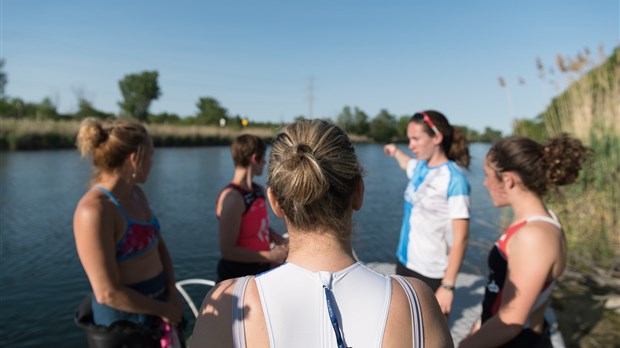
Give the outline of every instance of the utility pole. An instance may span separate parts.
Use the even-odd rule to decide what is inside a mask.
[[[308,100],[309,108],[308,119],[312,119],[313,117],[313,109],[315,97],[314,96],[314,78],[311,74],[308,82]]]

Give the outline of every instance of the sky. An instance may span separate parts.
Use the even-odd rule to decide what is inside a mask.
[[[6,95],[37,103],[49,96],[60,112],[75,112],[80,95],[92,102],[97,109],[118,114],[122,97],[117,83],[126,75],[149,70],[158,70],[162,95],[151,104],[150,113],[170,112],[183,116],[196,115],[199,97],[214,97],[232,115],[239,115],[253,121],[289,122],[298,116],[336,118],[345,106],[357,107],[373,118],[383,109],[398,117],[429,109],[442,111],[452,123],[482,131],[487,126],[510,134],[514,118],[533,118],[544,111],[558,91],[558,87],[537,77],[536,58],[541,60],[547,72],[563,89],[569,79],[549,72],[558,54],[573,58],[587,47],[595,60],[601,46],[608,56],[620,42],[620,0],[480,1],[374,1],[360,0],[272,1],[204,1],[110,0],[106,1],[48,0],[0,0],[0,55],[5,61],[4,71],[8,76]],[[505,79],[506,87],[500,88],[498,77]]]

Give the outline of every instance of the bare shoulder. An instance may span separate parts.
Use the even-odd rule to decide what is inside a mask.
[[[253,347],[269,347],[269,342],[261,304],[256,285],[253,278],[248,281],[243,300],[235,297],[235,288],[240,278],[221,281],[206,295],[195,324],[191,340],[192,346],[207,347],[231,347],[233,343],[233,321],[239,319],[233,317],[233,310],[242,308],[243,318],[242,318],[247,342],[251,342]]]
[[[242,202],[243,200],[242,194],[231,187],[228,187],[223,190],[222,191],[220,195],[220,201],[224,202],[225,201],[237,201]]]
[[[509,247],[519,246],[519,250],[522,247],[531,250],[535,250],[541,248],[548,250],[551,247],[555,245],[559,245],[563,237],[561,229],[547,222],[539,221],[533,221],[523,226],[519,232],[513,237],[509,243],[513,245]]]
[[[194,327],[191,340],[192,346],[205,347],[232,347],[232,305],[236,280],[230,279],[221,282],[215,285],[207,294],[203,302]]]
[[[453,347],[453,342],[445,318],[442,314],[434,294],[426,284],[419,280],[408,277],[403,277],[412,287],[416,294],[420,305],[423,331],[424,335],[425,347]],[[412,346],[411,324],[411,313],[409,309],[409,303],[404,288],[394,279],[392,279],[392,301],[383,344],[384,348],[396,343],[396,347],[405,342],[405,346]]]
[[[243,198],[241,194],[232,188],[224,189],[220,195],[217,203],[219,212],[227,211],[228,213],[233,212],[239,212],[240,215],[245,208],[245,203]]]
[[[215,312],[221,303],[228,304],[232,304],[232,299],[234,291],[234,287],[236,283],[236,279],[228,279],[230,280],[225,280],[215,285],[206,295],[200,310],[200,315],[204,315]]]
[[[548,270],[552,269],[553,278],[559,276],[563,271],[566,260],[566,245],[565,238],[561,229],[547,222],[536,221],[529,223],[525,226],[509,241],[508,248],[508,252],[510,256],[509,263],[510,272],[514,275],[521,271],[525,274],[524,278],[531,282],[533,275],[542,272],[539,276],[549,280]]]
[[[98,221],[102,219],[110,217],[112,213],[111,206],[104,194],[96,191],[97,190],[88,190],[80,200],[77,205],[74,214],[74,222],[82,222],[95,220]]]

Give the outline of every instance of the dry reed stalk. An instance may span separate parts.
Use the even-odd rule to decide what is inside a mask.
[[[620,189],[618,185],[620,164],[620,63],[620,49],[615,49],[615,64],[606,63],[592,70],[576,82],[572,83],[564,94],[559,96],[543,116],[548,135],[553,136],[563,132],[571,133],[593,148],[595,155],[590,167],[582,172],[583,180],[566,188],[563,198],[552,202],[548,205],[562,217],[570,252],[571,267],[581,270],[615,274],[620,271],[620,193]]]
[[[242,133],[252,134],[261,137],[266,138],[275,136],[277,130],[268,128],[246,128],[242,129],[224,128],[213,126],[208,126],[192,125],[186,126],[164,125],[148,125],[149,132],[154,136],[183,136],[218,137],[234,137]]]
[[[3,119],[0,123],[0,132],[19,134],[36,134],[57,133],[61,135],[66,135],[68,136],[76,134],[80,123],[76,121],[66,121],[44,120],[20,119]]]

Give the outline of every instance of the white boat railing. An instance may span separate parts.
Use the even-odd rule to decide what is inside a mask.
[[[194,315],[194,317],[198,317],[198,310],[193,301],[187,292],[185,291],[184,286],[189,285],[203,285],[212,287],[216,284],[214,281],[210,280],[194,278],[193,279],[189,279],[177,281],[175,285],[177,289],[187,303]]]

